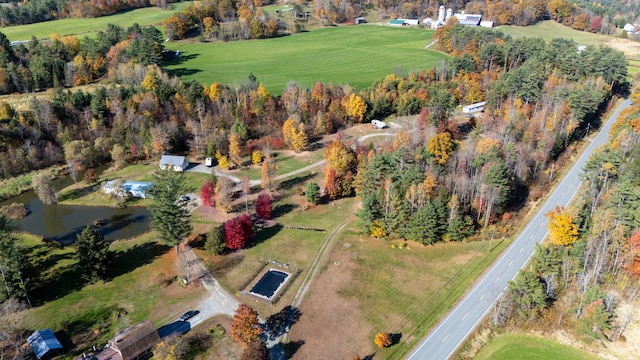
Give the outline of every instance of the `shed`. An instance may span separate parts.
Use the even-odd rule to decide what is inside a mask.
[[[122,360],[132,360],[142,358],[146,358],[150,353],[154,345],[160,341],[160,338],[157,330],[147,319],[145,321],[134,326],[126,329],[119,333],[112,339],[108,341],[108,346],[116,351],[121,356]]]
[[[188,167],[189,163],[186,158],[187,157],[182,156],[168,155],[163,155],[160,160],[159,165],[160,169],[164,170],[183,171]]]
[[[415,26],[419,24],[419,20],[417,19],[401,19],[404,21],[404,25],[413,26]]]
[[[389,21],[389,25],[394,26],[403,26],[404,24],[404,20],[400,19],[393,19]]]
[[[32,349],[36,357],[40,359],[47,357],[47,355],[51,355],[57,351],[63,349],[63,347],[52,331],[49,329],[41,329],[43,330],[38,330],[33,333],[27,338],[27,342]]]
[[[635,31],[635,26],[633,24],[627,23],[624,27],[623,29],[629,34],[635,34],[636,30]]]

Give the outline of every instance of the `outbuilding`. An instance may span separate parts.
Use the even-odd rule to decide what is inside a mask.
[[[185,156],[163,155],[160,160],[159,165],[160,169],[164,170],[183,171],[188,167],[189,163]]]
[[[149,192],[153,187],[155,183],[149,182],[132,181],[128,180],[124,181],[125,182],[114,180],[108,180],[103,187],[103,192],[106,194],[112,194],[123,197],[146,198],[149,196]]]
[[[49,358],[59,352],[63,347],[52,331],[49,329],[41,329],[43,330],[38,330],[33,333],[27,338],[27,342],[33,351],[37,359]]]

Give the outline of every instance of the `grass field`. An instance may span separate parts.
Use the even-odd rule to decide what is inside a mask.
[[[115,24],[124,27],[128,27],[135,23],[142,25],[160,24],[164,19],[170,16],[175,12],[184,9],[190,2],[174,3],[169,9],[165,10],[155,7],[145,8],[122,12],[117,14],[89,19],[66,19],[2,28],[0,32],[4,33],[10,41],[27,40],[34,36],[39,39],[49,38],[51,33],[55,33],[61,36],[68,35],[84,35],[106,29],[107,24]]]
[[[475,359],[480,360],[530,360],[545,359],[582,360],[597,359],[597,358],[579,350],[573,348],[544,338],[513,334],[506,334],[493,339],[479,352]]]
[[[177,62],[167,65],[169,72],[186,80],[194,79],[209,84],[215,82],[226,84],[243,83],[251,72],[271,93],[281,94],[288,82],[293,81],[302,86],[311,88],[318,81],[337,84],[348,84],[359,89],[368,87],[375,81],[396,70],[406,72],[431,68],[447,56],[424,48],[430,42],[434,31],[419,29],[393,28],[385,26],[362,25],[358,26],[324,28],[290,36],[271,39],[228,42],[202,43],[166,43],[167,48],[181,51]]]
[[[20,244],[25,247],[42,280],[41,285],[33,295],[32,300],[41,305],[28,311],[31,328],[50,328],[54,331],[63,330],[75,344],[74,355],[87,350],[90,346],[103,344],[119,330],[146,319],[150,319],[156,325],[162,325],[179,314],[183,308],[202,295],[204,290],[199,288],[180,291],[179,285],[172,280],[176,275],[174,267],[175,254],[170,248],[155,242],[156,235],[152,232],[137,238],[112,243],[110,248],[114,253],[114,260],[110,272],[112,277],[110,281],[87,285],[82,282],[75,266],[75,250],[71,247],[60,247],[50,243],[45,243],[40,239],[31,235],[20,234]]]

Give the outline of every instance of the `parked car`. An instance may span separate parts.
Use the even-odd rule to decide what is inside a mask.
[[[190,310],[186,312],[179,318],[182,321],[186,321],[190,319],[199,314],[199,310]]]
[[[181,196],[180,195],[179,200],[185,202],[190,201],[190,197],[185,195]]]

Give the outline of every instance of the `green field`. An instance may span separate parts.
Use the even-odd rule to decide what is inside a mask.
[[[68,35],[84,35],[106,29],[107,24],[115,24],[124,27],[128,27],[135,23],[142,25],[148,25],[161,23],[163,19],[171,16],[174,12],[179,11],[186,7],[191,2],[175,3],[170,9],[165,10],[154,7],[139,9],[123,12],[113,15],[89,19],[65,19],[24,25],[8,27],[0,29],[11,41],[23,40],[27,40],[34,36],[39,39],[49,38],[51,33],[55,33],[61,36]]]
[[[571,39],[577,42],[581,45],[594,45],[605,44],[614,37],[575,30],[567,26],[562,25],[552,20],[538,22],[536,25],[522,27],[524,26],[501,26],[498,29],[507,33],[514,37],[540,37],[546,40],[550,40],[554,38],[566,38]]]
[[[498,360],[502,359],[509,360],[528,360],[545,359],[580,360],[597,359],[597,358],[574,348],[543,338],[531,336],[508,334],[493,339],[479,352],[476,358],[478,360]]]
[[[181,51],[177,62],[167,65],[169,72],[186,80],[192,79],[209,84],[215,82],[227,84],[241,83],[246,80],[249,73],[253,73],[270,92],[280,94],[291,80],[305,87],[311,87],[318,81],[337,84],[347,84],[359,89],[367,88],[375,81],[396,70],[405,72],[429,69],[447,56],[424,48],[430,43],[434,32],[430,30],[398,28],[370,25],[357,26],[324,28],[290,36],[261,40],[239,41],[224,43],[167,43],[167,48]]]

